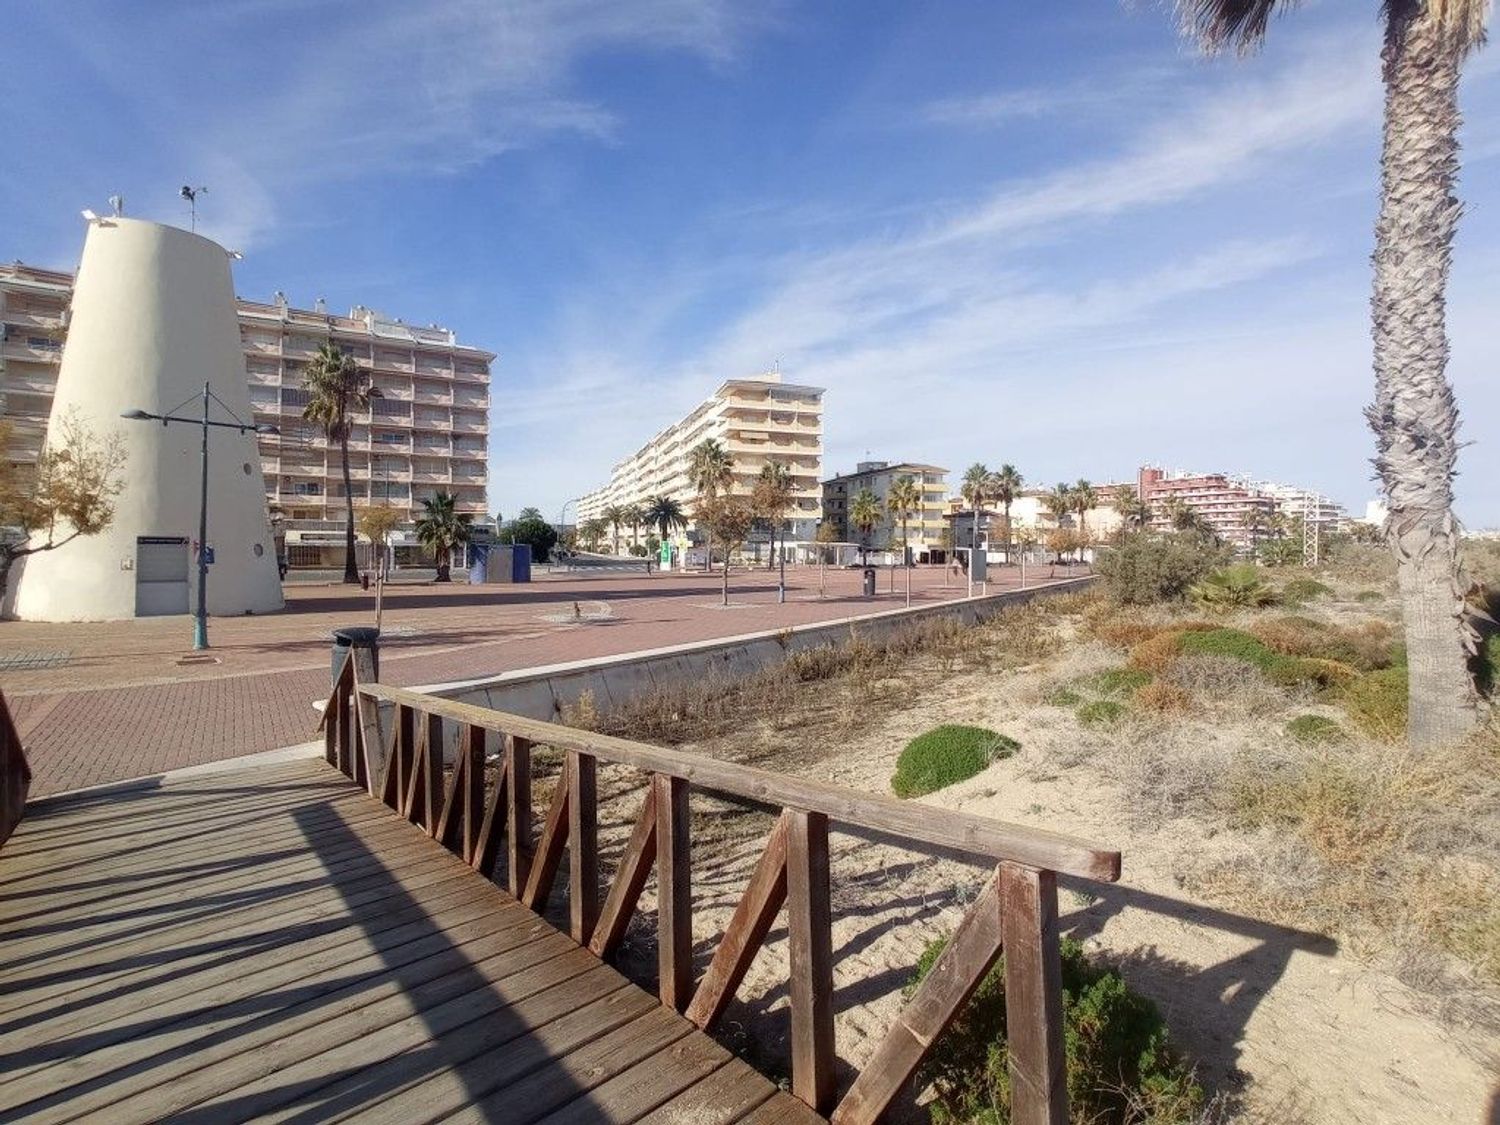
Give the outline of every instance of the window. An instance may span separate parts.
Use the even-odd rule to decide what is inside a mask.
[[[42,350],[57,351],[61,349],[62,345],[60,341],[46,337],[28,336],[27,341],[28,345],[34,349]]]
[[[411,408],[410,403],[387,398],[371,398],[371,415],[405,418],[409,417]]]
[[[405,445],[407,442],[407,436],[401,433],[395,432],[378,432],[373,435],[373,440],[378,443],[392,445]]]
[[[311,402],[311,393],[305,389],[292,387],[282,387],[281,392],[281,401],[283,405],[294,407],[304,407]]]

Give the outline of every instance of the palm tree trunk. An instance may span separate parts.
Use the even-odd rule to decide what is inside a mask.
[[[346,549],[345,570],[343,578],[344,583],[359,583],[359,577],[355,553],[355,523],[348,441],[347,426],[342,433],[340,444],[342,473],[345,491],[346,507]]]
[[[1409,745],[1420,749],[1459,739],[1477,724],[1476,696],[1467,661],[1477,642],[1466,613],[1456,525],[1451,509],[1458,415],[1446,368],[1445,292],[1460,205],[1452,192],[1458,166],[1458,78],[1463,49],[1430,14],[1431,6],[1411,0],[1392,2],[1382,57],[1386,95],[1380,215],[1377,222],[1372,308],[1376,394],[1367,416],[1376,437],[1376,464],[1387,498],[1386,540],[1395,558],[1409,664]]]
[[[726,546],[725,557],[723,561],[722,578],[722,603],[725,607],[729,605],[729,553]]]

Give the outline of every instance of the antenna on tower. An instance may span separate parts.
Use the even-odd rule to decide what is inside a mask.
[[[1303,566],[1310,568],[1315,567],[1319,564],[1320,546],[1320,522],[1318,517],[1320,506],[1320,498],[1314,493],[1304,491],[1303,524]]]
[[[180,197],[189,202],[190,210],[190,230],[195,231],[196,227],[196,200],[199,194],[208,192],[206,185],[195,188],[185,185],[180,188]]]

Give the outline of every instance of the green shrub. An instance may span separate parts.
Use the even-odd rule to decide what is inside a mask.
[[[1076,714],[1080,723],[1091,726],[1108,724],[1117,721],[1125,712],[1124,704],[1111,700],[1094,700],[1082,704],[1078,709]]]
[[[1298,605],[1332,593],[1332,588],[1313,578],[1299,577],[1286,582],[1280,590],[1280,598],[1283,603],[1289,605]]]
[[[1117,604],[1142,605],[1182,599],[1191,586],[1226,562],[1227,551],[1195,535],[1139,532],[1127,536],[1120,545],[1101,550],[1095,564],[1107,592]]]
[[[1343,689],[1342,702],[1352,721],[1362,730],[1373,737],[1393,741],[1404,737],[1407,726],[1408,702],[1408,671],[1403,665],[1368,673],[1353,680]]]
[[[1241,608],[1255,608],[1273,604],[1277,594],[1263,581],[1260,570],[1253,565],[1242,563],[1209,574],[1190,588],[1189,593],[1197,605],[1220,611]]]
[[[1249,663],[1269,673],[1277,663],[1285,659],[1251,634],[1236,629],[1223,628],[1206,631],[1183,633],[1179,640],[1180,651],[1226,656]]]
[[[1386,597],[1383,593],[1377,590],[1361,590],[1355,596],[1355,601],[1362,603],[1371,603],[1383,601]]]
[[[1110,669],[1080,681],[1079,686],[1084,690],[1095,695],[1105,697],[1128,696],[1152,681],[1151,673],[1141,669],[1126,666]]]
[[[1343,729],[1337,722],[1324,716],[1315,714],[1304,714],[1296,717],[1288,722],[1285,728],[1288,734],[1297,741],[1309,745],[1325,744],[1342,741],[1345,736]]]
[[[910,741],[900,755],[892,782],[892,790],[900,797],[915,797],[936,791],[976,775],[996,760],[1011,756],[1020,747],[1016,741],[986,728],[951,724],[938,727]]]
[[[1089,963],[1079,942],[1065,938],[1060,942],[1067,1085],[1072,1121],[1110,1125],[1147,1121],[1155,1125],[1183,1125],[1197,1120],[1206,1098],[1192,1071],[1171,1046],[1165,1023],[1152,1002],[1130,989],[1116,971]],[[932,1120],[939,1125],[975,1122],[1008,1125],[1011,1096],[1007,1033],[1003,955],[925,1061],[919,1080],[933,1086]],[[936,962],[946,942],[939,940],[928,947],[920,960],[908,996]]]
[[[1492,697],[1500,697],[1500,631],[1490,635],[1482,642],[1478,657],[1479,669],[1477,678],[1481,691]]]
[[[1062,686],[1052,689],[1043,696],[1043,701],[1049,705],[1067,708],[1074,707],[1083,702],[1082,698],[1077,692],[1066,686]]]

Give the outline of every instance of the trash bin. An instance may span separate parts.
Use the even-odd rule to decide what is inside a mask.
[[[866,567],[863,572],[863,592],[865,597],[874,597],[876,590],[876,570],[872,567]]]
[[[336,682],[346,657],[350,649],[356,646],[368,647],[371,651],[373,664],[377,677],[379,672],[379,655],[378,644],[379,630],[373,627],[344,627],[334,631],[334,640],[331,659],[331,678]]]

